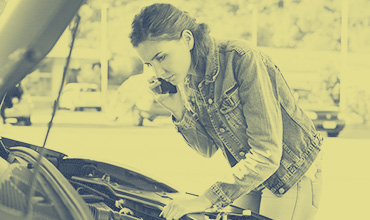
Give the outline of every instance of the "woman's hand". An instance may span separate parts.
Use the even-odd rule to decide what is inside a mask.
[[[153,77],[149,80],[149,87],[153,93],[154,97],[155,100],[167,109],[174,115],[177,120],[181,120],[182,117],[184,113],[185,108],[184,105],[181,95],[179,91],[177,93],[169,94],[171,93],[161,94],[159,93],[157,88],[161,84],[159,80],[157,78]]]
[[[179,219],[183,216],[190,213],[200,212],[204,211],[212,206],[212,204],[209,199],[203,196],[194,199],[180,200],[182,199],[171,201],[170,203],[166,205],[162,211],[159,216],[164,218],[168,220]]]

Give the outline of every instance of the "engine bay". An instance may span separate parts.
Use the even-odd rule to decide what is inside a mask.
[[[137,171],[113,164],[89,159],[69,158],[65,154],[3,137],[0,141],[0,212],[7,219],[23,219],[31,214],[31,219],[82,219],[111,220],[142,219],[149,220],[164,219],[158,216],[166,204],[174,198],[182,197],[189,198],[197,196],[190,193],[180,192],[169,185],[144,175]],[[192,219],[270,219],[245,209],[238,212],[229,212],[218,211],[190,214],[182,217],[181,220]],[[45,156],[38,160],[40,153]],[[34,179],[35,183],[31,184]]]

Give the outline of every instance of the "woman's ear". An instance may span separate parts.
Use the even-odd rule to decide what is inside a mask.
[[[194,39],[193,35],[191,31],[186,29],[187,30],[182,31],[181,36],[182,40],[184,40],[184,41],[187,46],[189,50],[192,50],[194,46]]]

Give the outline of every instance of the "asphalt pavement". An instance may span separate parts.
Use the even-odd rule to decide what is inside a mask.
[[[117,118],[109,112],[103,111],[97,111],[94,109],[87,109],[83,111],[72,111],[63,109],[57,111],[53,121],[53,126],[89,126],[112,127],[122,127],[133,126],[134,122],[131,113],[122,114]],[[359,139],[370,139],[370,125],[357,125],[347,124],[338,136],[344,138]],[[51,118],[51,108],[43,108],[41,109],[35,109],[32,114],[31,121],[34,126],[44,126],[48,124]],[[160,126],[170,125],[171,122],[168,116],[160,116],[153,121],[144,120],[144,126]],[[322,132],[323,136],[326,136],[326,132]]]
[[[94,109],[87,109],[83,111],[74,111],[62,109],[57,110],[55,116],[53,120],[53,126],[74,126],[72,127],[80,126],[84,127],[85,126],[113,127],[118,127],[133,126],[134,122],[131,113],[123,114],[118,117],[114,116],[109,112],[103,111],[98,111]],[[46,109],[35,109],[32,114],[31,119],[33,126],[44,126],[48,124],[51,119],[52,110],[48,108]],[[166,116],[159,116],[156,120],[152,122],[144,119],[144,126],[151,126],[161,124],[170,124],[170,119]]]

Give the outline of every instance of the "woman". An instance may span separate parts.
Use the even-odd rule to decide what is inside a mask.
[[[320,184],[320,171],[314,163],[319,154],[322,139],[316,131],[312,122],[298,106],[281,73],[268,56],[249,46],[246,42],[238,40],[218,41],[210,37],[207,25],[198,23],[186,13],[168,4],[154,4],[144,8],[134,19],[132,25],[131,41],[145,64],[154,68],[156,75],[176,85],[178,92],[161,94],[157,87],[162,83],[154,77],[149,83],[157,101],[172,113],[174,123],[190,147],[205,157],[211,157],[219,148],[232,167],[232,172],[229,177],[222,178],[196,199],[188,200],[175,200],[164,207],[161,216],[167,219],[177,219],[188,213],[203,211],[209,208],[224,208],[253,190],[262,192],[260,213],[274,219],[312,219],[317,209]]]

